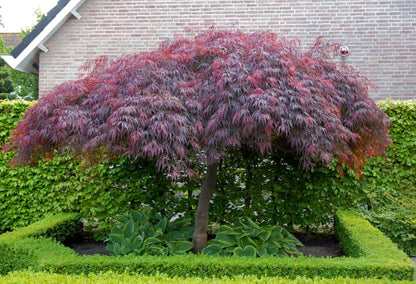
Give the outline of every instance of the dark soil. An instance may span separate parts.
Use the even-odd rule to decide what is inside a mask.
[[[298,249],[306,256],[310,255],[316,257],[338,257],[344,255],[344,254],[340,245],[334,234],[296,234],[296,236],[305,246],[304,248],[300,247]],[[95,254],[108,255],[110,254],[105,250],[106,244],[102,242],[98,242],[92,239],[75,239],[64,244],[72,249],[80,255],[91,255]]]
[[[322,234],[311,233],[307,234],[294,234],[304,245],[304,247],[298,247],[298,250],[306,256],[323,257],[339,257],[345,255],[343,251],[335,234]]]
[[[97,254],[106,255],[110,255],[106,249],[105,250],[106,245],[104,242],[96,241],[93,239],[76,239],[78,240],[73,240],[63,244],[72,249],[77,253],[80,255],[92,255]]]

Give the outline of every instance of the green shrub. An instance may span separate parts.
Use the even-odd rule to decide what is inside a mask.
[[[5,143],[9,137],[11,132],[18,123],[21,116],[25,113],[28,108],[34,104],[33,102],[29,102],[21,100],[14,100],[12,101],[6,100],[0,102],[0,144]]]
[[[416,210],[416,172],[416,101],[393,101],[389,100],[379,104],[391,118],[392,124],[390,129],[393,145],[387,149],[388,153],[387,161],[381,158],[372,160],[363,172],[362,186],[369,199],[369,210],[360,210],[361,214],[395,242],[409,255],[416,256]]]
[[[362,284],[370,283],[377,284],[394,284],[415,283],[411,281],[394,281],[387,279],[370,279],[366,278],[358,279],[337,277],[332,279],[297,277],[293,279],[270,277],[241,276],[229,277],[202,278],[200,277],[171,277],[165,274],[153,276],[139,275],[131,275],[127,273],[118,274],[111,272],[96,274],[91,273],[87,275],[65,275],[53,273],[26,271],[23,272],[15,272],[3,277],[0,276],[0,282],[7,284],[17,283],[21,284],[42,283],[46,284],[50,283],[87,284],[89,283],[94,284],[106,283],[107,284],[131,283],[154,284],[176,283],[181,284],[194,284],[192,283],[209,284],[213,283],[222,284],[260,284],[264,283],[283,284]]]
[[[64,247],[56,241],[63,241],[72,236],[79,234],[82,229],[79,214],[71,213],[62,213],[51,216],[47,216],[42,220],[25,227],[0,235],[0,274],[4,274],[10,271],[26,268],[36,263],[36,258],[43,254],[46,259],[56,254],[63,255],[61,250],[55,248]],[[49,237],[45,240],[34,239],[36,237]],[[66,248],[71,253],[75,253],[71,250]]]
[[[379,230],[371,225],[368,221],[364,219],[354,212],[348,211],[341,211],[336,213],[336,231],[343,249],[348,256],[357,257],[363,257],[379,259],[393,259],[405,263],[409,262],[409,259],[405,253],[398,249],[397,244],[395,244]]]
[[[43,236],[44,237],[49,237],[61,242],[70,236],[73,236],[81,233],[82,229],[82,225],[79,213],[58,213],[60,214],[51,215],[47,216],[43,219],[28,226],[21,228],[15,230],[11,232],[7,232],[1,235],[0,236],[0,242],[7,242],[24,238]]]
[[[189,254],[177,256],[129,256],[115,257],[102,255],[84,256],[78,256],[75,252],[52,239],[38,238],[28,238],[18,239],[11,245],[7,246],[8,251],[0,250],[1,265],[0,270],[2,274],[15,270],[20,270],[30,267],[35,271],[49,271],[66,274],[79,274],[100,273],[108,271],[156,276],[162,273],[170,277],[198,277],[203,278],[220,276],[232,278],[248,275],[255,277],[285,277],[293,279],[297,277],[305,277],[309,278],[320,277],[325,278],[344,277],[359,278],[363,277],[376,278],[386,278],[394,280],[412,280],[415,269],[409,258],[378,230],[372,227],[370,223],[357,215],[347,212],[339,212],[337,219],[338,236],[346,247],[346,252],[361,257],[318,258],[301,256],[297,257],[280,258],[268,256],[257,258],[211,256]],[[12,256],[10,265],[6,256]],[[1,241],[0,246],[5,244]]]
[[[208,241],[207,245],[201,253],[208,255],[233,256],[241,256],[252,257],[269,255],[273,256],[284,257],[291,255],[299,255],[300,253],[295,246],[303,246],[302,243],[282,227],[277,225],[264,227],[261,227],[253,222],[250,218],[243,218],[242,220],[236,221],[233,226],[221,225],[214,231],[215,239]]]
[[[168,218],[162,217],[160,213],[152,214],[152,210],[148,207],[142,209],[140,212],[135,210],[130,210],[129,214],[120,217],[115,228],[113,228],[108,238],[109,242],[106,248],[111,255],[118,256],[131,254],[136,255],[174,255],[183,254],[192,249],[193,245],[190,241],[193,233],[193,229],[190,225],[191,219],[177,219],[171,222]]]

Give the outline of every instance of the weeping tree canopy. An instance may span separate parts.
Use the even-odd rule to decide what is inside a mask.
[[[14,165],[33,164],[40,158],[49,158],[58,150],[71,152],[91,165],[103,159],[117,159],[123,156],[133,159],[146,158],[155,160],[159,170],[166,171],[174,180],[183,175],[194,176],[198,174],[191,168],[194,161],[202,161],[209,167],[206,180],[208,189],[215,186],[217,161],[226,158],[226,150],[246,148],[263,155],[275,150],[293,153],[300,157],[302,168],[309,169],[318,161],[326,165],[333,159],[358,172],[368,157],[383,154],[387,146],[391,143],[388,132],[389,119],[367,94],[371,83],[351,67],[336,64],[330,60],[338,45],[318,38],[309,51],[303,52],[299,40],[290,40],[268,32],[248,33],[237,31],[211,29],[192,38],[177,38],[163,42],[157,50],[114,57],[103,56],[85,64],[86,75],[76,81],[63,83],[52,90],[27,112],[4,149],[15,151]]]

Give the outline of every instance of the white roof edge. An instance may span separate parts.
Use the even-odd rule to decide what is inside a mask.
[[[27,73],[34,74],[38,74],[38,72],[33,66],[33,61],[38,61],[37,56],[40,50],[39,50],[38,46],[44,46],[47,40],[51,38],[68,19],[73,15],[73,11],[75,11],[83,5],[86,0],[70,0],[67,4],[54,18],[28,45],[15,59],[12,55],[0,55],[12,69],[18,70]]]

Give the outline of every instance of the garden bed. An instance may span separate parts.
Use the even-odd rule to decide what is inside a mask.
[[[69,223],[74,222],[79,218],[74,215],[59,215],[58,219],[53,216],[24,228],[15,231],[0,235],[0,274],[6,274],[12,271],[25,270],[31,267],[32,271],[52,271],[63,274],[78,274],[101,273],[111,270],[116,273],[131,272],[149,276],[163,273],[170,277],[176,277],[186,275],[190,277],[214,277],[218,275],[225,277],[236,277],[240,275],[251,275],[255,277],[285,277],[330,278],[339,277],[362,278],[386,278],[394,280],[413,280],[415,269],[410,259],[394,244],[377,229],[361,217],[351,212],[338,212],[336,219],[336,232],[345,253],[344,257],[329,258],[306,256],[279,258],[267,256],[258,258],[238,257],[227,257],[196,255],[191,254],[166,257],[148,256],[130,257],[132,256],[114,257],[103,255],[91,255],[79,256],[75,251],[48,237],[52,237],[61,241],[64,236],[62,232],[68,233]]]
[[[296,234],[296,237],[303,243],[305,247],[298,247],[298,249],[302,254],[306,256],[321,257],[339,257],[345,255],[339,242],[335,234],[320,234],[314,233],[307,236],[304,234]],[[102,255],[109,255],[105,248],[106,244],[101,241],[96,241],[90,238],[80,238],[76,239],[73,239],[67,242],[64,242],[64,245],[72,249],[79,255],[93,255],[97,254]]]

